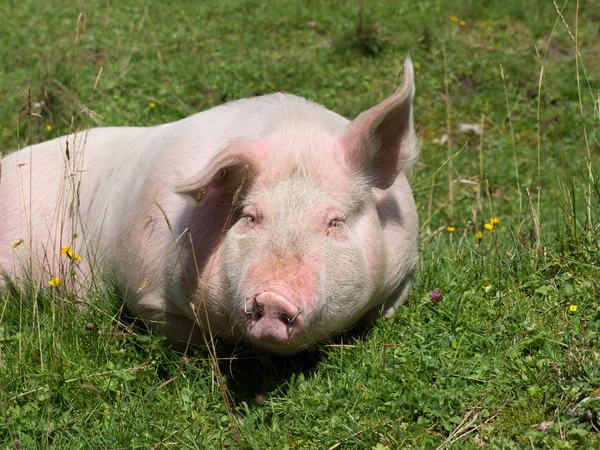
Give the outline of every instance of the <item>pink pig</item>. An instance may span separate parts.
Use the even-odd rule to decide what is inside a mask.
[[[254,345],[283,355],[297,352],[356,324],[392,314],[404,301],[418,265],[418,222],[415,204],[404,171],[418,153],[411,115],[414,87],[412,63],[407,58],[401,87],[389,98],[350,121],[310,101],[289,94],[274,94],[225,104],[174,123],[148,128],[99,128],[72,134],[13,153],[3,159],[0,187],[0,289],[9,278],[48,285],[48,280],[59,275],[62,284],[79,293],[100,281],[115,281],[131,312],[144,318],[153,328],[167,335],[171,343],[202,342],[211,336],[250,342]]]

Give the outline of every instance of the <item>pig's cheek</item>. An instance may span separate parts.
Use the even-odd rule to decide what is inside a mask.
[[[223,266],[230,296],[229,301],[233,302],[235,307],[243,308],[243,281],[246,277],[249,268],[257,258],[258,252],[251,236],[247,233],[240,234],[230,233],[225,237],[223,249]]]
[[[327,251],[329,255],[324,273],[324,285],[323,292],[327,295],[323,311],[323,326],[329,326],[335,323],[340,330],[351,325],[361,315],[378,301],[377,287],[379,281],[383,275],[383,246],[379,223],[366,220],[357,227],[350,230],[348,239],[344,242],[332,242]]]
[[[382,227],[375,210],[363,216],[353,231],[352,240],[355,246],[361,253],[365,269],[364,279],[370,290],[375,290],[377,286],[380,286],[385,272],[385,256],[384,237]]]
[[[352,324],[353,319],[364,307],[370,296],[371,290],[370,283],[363,283],[366,268],[363,256],[359,248],[347,244],[345,245],[333,245],[328,248],[330,255],[325,262],[321,275],[322,293],[321,304],[316,308],[319,312],[319,326],[330,333],[338,331]]]

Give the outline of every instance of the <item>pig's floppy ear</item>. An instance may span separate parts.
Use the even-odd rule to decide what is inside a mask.
[[[406,57],[404,64],[404,74],[402,84],[393,95],[378,105],[361,113],[356,119],[349,124],[344,135],[343,153],[345,161],[355,170],[365,175],[373,186],[383,189],[390,187],[394,182],[401,170],[409,165],[418,153],[417,144],[413,127],[412,108],[414,93],[414,70],[410,58]]]
[[[201,172],[174,184],[172,190],[176,193],[188,195],[197,200],[201,200],[204,192],[209,187],[228,190],[235,192],[244,181],[249,181],[248,178],[252,176],[256,166],[255,156],[251,144],[247,143],[234,142],[227,145],[215,155]]]

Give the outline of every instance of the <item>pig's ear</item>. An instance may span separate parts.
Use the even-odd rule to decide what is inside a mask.
[[[174,192],[187,195],[198,201],[201,200],[204,194],[208,188],[214,188],[226,190],[234,192],[245,182],[249,182],[256,170],[257,162],[253,146],[249,143],[234,142],[227,145],[212,158],[204,169],[199,173],[175,183],[172,188]]]
[[[349,124],[345,132],[342,146],[345,160],[353,169],[365,175],[373,186],[383,189],[390,187],[394,182],[401,170],[409,166],[418,153],[417,144],[413,127],[412,108],[414,93],[414,70],[410,58],[406,57],[404,64],[404,74],[402,84],[393,95],[378,105],[361,113],[356,119]]]

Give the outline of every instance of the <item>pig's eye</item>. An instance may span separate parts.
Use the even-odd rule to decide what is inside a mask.
[[[329,222],[328,227],[326,233],[327,235],[331,235],[333,233],[340,231],[344,224],[343,220],[339,219],[334,219]]]
[[[256,221],[256,216],[252,214],[248,213],[244,213],[241,219],[245,225],[251,228],[255,225]]]

